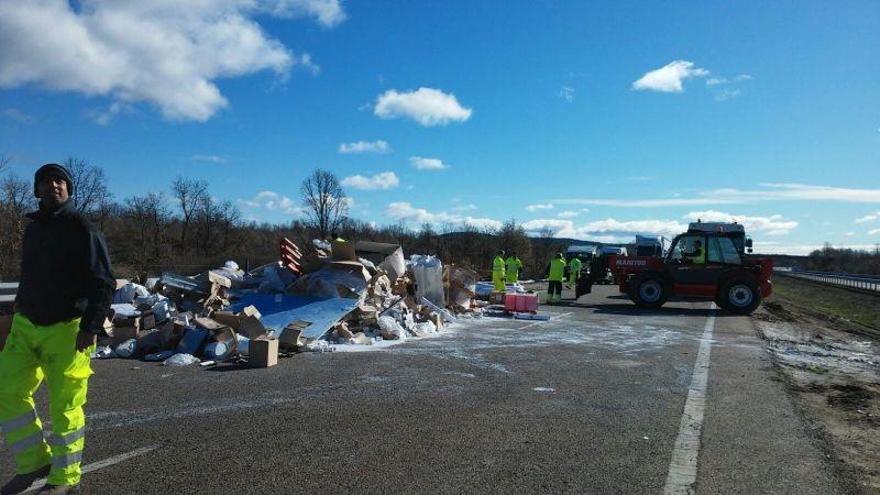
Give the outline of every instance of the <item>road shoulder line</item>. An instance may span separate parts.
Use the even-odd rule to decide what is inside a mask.
[[[711,346],[715,323],[715,315],[711,315],[706,322],[694,368],[682,417],[678,434],[672,456],[664,489],[664,494],[682,494],[693,493],[693,487],[697,477],[697,463],[700,447],[700,439],[703,425],[710,360]],[[713,302],[709,309],[716,308]]]

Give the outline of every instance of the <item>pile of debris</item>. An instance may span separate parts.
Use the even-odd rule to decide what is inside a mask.
[[[281,260],[246,273],[232,260],[219,268],[192,277],[167,273],[142,285],[127,281],[119,281],[105,333],[93,358],[117,357],[161,361],[166,365],[213,364],[225,361],[235,361],[257,367],[273,366],[282,357],[305,351],[328,352],[341,345],[368,345],[436,334],[459,318],[482,315],[476,296],[476,271],[444,264],[434,256],[413,255],[408,261],[399,245],[368,242],[315,242],[306,251],[285,238],[281,244]]]

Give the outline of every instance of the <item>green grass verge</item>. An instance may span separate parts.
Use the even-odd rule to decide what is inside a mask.
[[[774,292],[770,300],[776,297],[788,300],[796,305],[832,316],[844,318],[880,330],[880,297],[839,288],[821,285],[784,276],[777,276],[773,278]]]

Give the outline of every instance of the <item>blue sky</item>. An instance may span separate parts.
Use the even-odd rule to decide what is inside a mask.
[[[734,218],[746,223],[761,251],[803,253],[824,243],[869,248],[880,242],[880,90],[880,5],[876,2],[639,2],[527,1],[480,2],[288,0],[219,0],[134,2],[102,0],[21,2],[0,0],[0,153],[12,158],[12,172],[28,177],[38,164],[76,155],[104,168],[116,198],[165,189],[177,174],[208,180],[213,195],[238,202],[245,218],[282,223],[299,216],[298,183],[317,166],[336,172],[353,201],[351,216],[380,224],[469,223],[490,227],[513,217],[533,233],[546,226],[561,236],[624,241],[638,232],[676,233],[692,219],[717,220]]]

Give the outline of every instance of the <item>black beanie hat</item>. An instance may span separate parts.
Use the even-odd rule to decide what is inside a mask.
[[[54,163],[49,163],[40,167],[36,172],[34,178],[34,196],[39,197],[37,185],[49,175],[55,175],[61,178],[66,182],[69,196],[73,196],[74,186],[73,181],[70,174],[66,168],[61,165]]]

